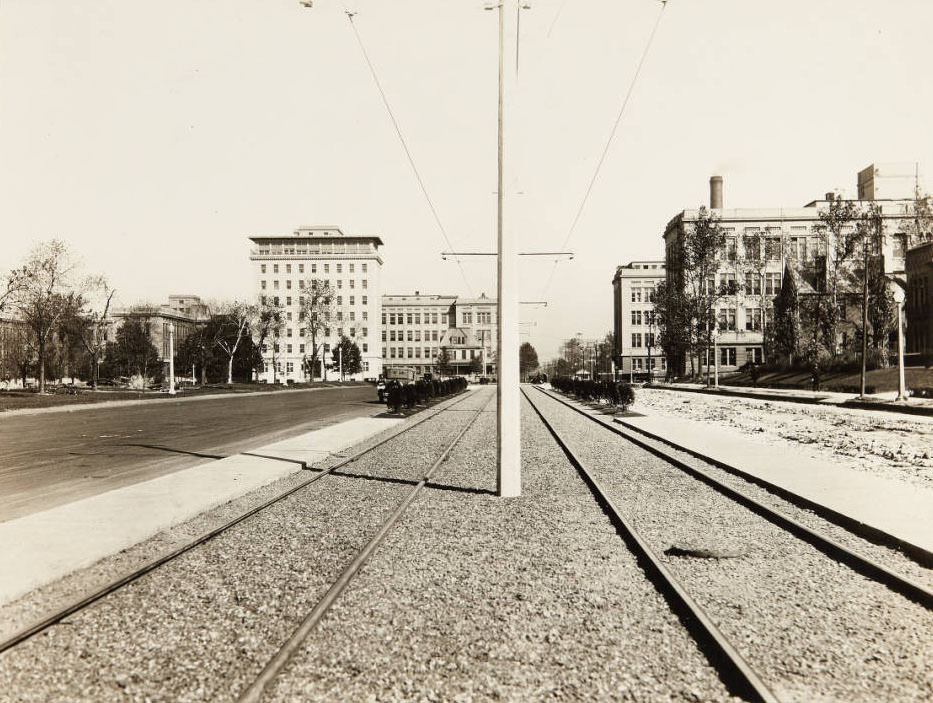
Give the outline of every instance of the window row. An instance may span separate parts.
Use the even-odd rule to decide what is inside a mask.
[[[293,269],[293,264],[282,264],[285,274],[291,274]],[[305,263],[296,264],[297,273],[305,273]],[[334,263],[335,270],[338,274],[343,272],[343,264],[339,263]],[[312,274],[317,273],[318,267],[317,262],[310,264],[310,271]],[[322,266],[324,274],[330,272],[330,263],[323,263]],[[280,273],[280,264],[272,264],[272,273]],[[348,273],[355,273],[355,263],[348,263]],[[361,263],[361,273],[368,273],[368,267],[366,263]],[[260,269],[262,274],[267,274],[267,264],[261,264]]]
[[[739,357],[737,347],[730,347],[720,346],[715,349],[708,349],[707,364],[714,367],[718,356],[719,366],[737,366]],[[763,349],[760,347],[747,347],[744,351],[744,358],[741,363],[750,363],[759,364],[763,363]]]
[[[631,360],[633,372],[644,371],[648,369],[649,361],[649,357],[633,357]],[[659,369],[662,370],[666,370],[666,358],[662,356],[660,357],[650,357],[650,367],[652,371]]]
[[[356,289],[356,279],[347,279],[347,287],[350,289]],[[286,279],[284,289],[289,290],[293,289],[293,279]],[[306,289],[306,283],[304,278],[297,281],[297,289]],[[343,289],[343,279],[336,279],[334,283],[335,289]],[[280,281],[276,279],[272,281],[272,290],[280,290]],[[368,279],[360,279],[360,287],[364,290],[368,289]],[[268,290],[267,280],[263,278],[260,282],[261,290]],[[316,287],[317,280],[312,281],[312,287]]]
[[[745,284],[742,290],[746,295],[761,295],[763,291],[765,295],[775,296],[780,292],[782,283],[782,274],[778,272],[771,272],[760,274],[748,271],[745,275]],[[719,273],[717,286],[717,275],[711,275],[701,284],[701,292],[708,295],[736,295],[740,290],[735,273]]]
[[[422,341],[422,330],[388,330],[382,329],[382,341],[414,341],[418,342]],[[439,341],[439,330],[424,330],[424,341]]]
[[[410,324],[421,325],[423,316],[423,324],[440,324],[447,325],[449,316],[448,313],[410,313],[400,313],[382,312],[382,324],[397,325]]]
[[[295,346],[297,346],[297,353],[304,355],[306,352],[306,344],[301,344],[295,345],[288,343],[281,345],[275,342],[272,346],[275,353],[285,353],[290,354],[294,353]],[[330,344],[324,344],[320,351],[325,354],[330,353],[331,349]],[[368,343],[363,342],[360,347],[362,353],[368,353]],[[269,351],[269,345],[262,345],[262,353],[266,355]]]

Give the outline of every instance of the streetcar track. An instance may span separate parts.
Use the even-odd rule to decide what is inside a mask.
[[[447,405],[391,433],[382,439],[324,469],[312,469],[315,473],[311,476],[214,528],[202,533],[196,537],[151,559],[103,585],[90,589],[55,611],[40,618],[0,640],[0,654],[28,640],[105,597],[136,581],[140,578],[226,532],[233,527],[349,464],[355,462],[378,448],[443,413],[451,406],[456,405],[472,397],[473,393],[464,393],[461,397],[446,398],[441,401]]]
[[[757,673],[720,630],[712,619],[666,566],[635,527],[631,519],[618,509],[596,478],[564,440],[523,388],[524,396],[582,478],[617,529],[620,536],[644,568],[648,576],[668,602],[726,684],[734,693],[750,701],[760,701],[764,703],[780,703],[778,699]]]
[[[843,563],[861,575],[886,586],[890,589],[928,609],[933,611],[933,589],[891,569],[883,564],[844,545],[835,539],[807,526],[798,520],[769,506],[740,490],[723,483],[706,471],[689,465],[665,451],[625,432],[620,429],[552,394],[541,390],[544,395],[589,419],[614,434],[623,438],[705,484],[732,500],[817,549],[831,559]],[[690,453],[697,458],[715,464],[704,456]]]

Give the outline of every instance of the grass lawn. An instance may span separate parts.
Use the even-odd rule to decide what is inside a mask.
[[[89,388],[79,388],[76,394],[70,394],[56,388],[43,394],[33,390],[0,391],[0,412],[19,409],[52,407],[70,405],[81,405],[120,400],[155,400],[172,398],[168,394],[155,390],[140,391],[121,388],[106,387],[95,391]],[[235,394],[276,391],[280,392],[317,387],[350,386],[367,385],[362,382],[349,382],[339,383],[318,381],[312,385],[306,384],[282,385],[247,383],[235,383],[230,386],[223,384],[211,384],[201,387],[190,387],[178,391],[176,398],[220,394]]]
[[[784,371],[778,372],[762,373],[757,382],[758,387],[765,387],[812,390],[812,382],[810,373],[800,371]],[[878,393],[898,390],[898,371],[897,366],[867,371],[866,391]],[[858,393],[860,385],[860,373],[839,372],[825,374],[821,377],[820,390]],[[922,366],[905,367],[905,380],[908,389],[926,388],[933,389],[933,368],[926,368]],[[755,385],[747,371],[733,374],[720,376],[721,382],[726,385],[747,386]]]

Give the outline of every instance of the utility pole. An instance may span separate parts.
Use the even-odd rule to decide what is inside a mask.
[[[487,5],[486,10],[498,10],[499,49],[498,58],[498,145],[497,198],[497,270],[498,330],[497,351],[497,492],[500,497],[516,497],[521,495],[520,405],[519,386],[518,281],[517,252],[514,231],[507,236],[504,230],[504,203],[505,181],[504,175],[505,75],[504,71],[506,3],[514,0],[503,0],[497,4]]]

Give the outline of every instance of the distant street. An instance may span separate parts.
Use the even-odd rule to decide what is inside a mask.
[[[318,391],[289,391],[266,395],[246,394],[185,402],[149,401],[128,407],[96,408],[77,411],[0,417],[0,522],[102,492],[142,481],[351,418],[379,414],[385,407],[376,403],[376,390],[370,385],[359,387],[322,389]]]

